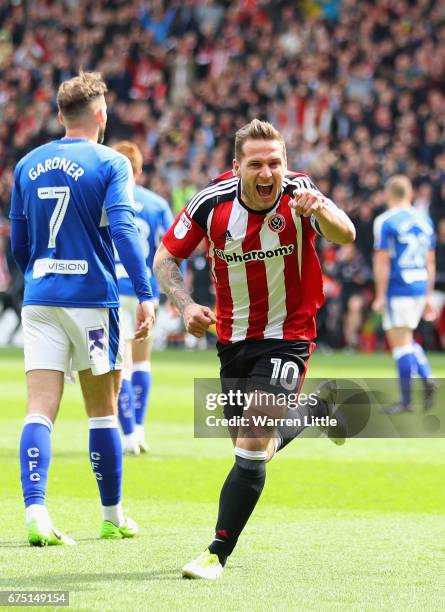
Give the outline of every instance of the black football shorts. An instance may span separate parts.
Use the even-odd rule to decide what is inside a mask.
[[[286,395],[298,393],[303,383],[307,368],[309,358],[315,346],[314,342],[274,339],[262,339],[258,340],[247,340],[228,345],[217,343],[218,356],[221,364],[220,374],[223,393],[240,391],[245,394],[256,391]],[[244,403],[225,406],[223,415],[227,418],[243,415]]]

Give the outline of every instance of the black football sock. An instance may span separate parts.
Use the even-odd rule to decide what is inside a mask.
[[[299,406],[296,408],[288,410],[284,418],[293,422],[292,424],[278,425],[276,432],[276,452],[282,449],[286,446],[306,429],[307,425],[305,419],[311,422],[312,417],[326,417],[328,414],[328,405],[326,401],[318,397],[317,404],[313,406],[311,405]]]
[[[292,421],[292,424],[279,425],[276,430],[276,452],[282,449],[290,443],[294,439],[303,432],[306,427],[304,423],[304,416],[299,409],[289,409],[284,416],[284,419]]]
[[[227,558],[233,550],[242,531],[253,511],[262,492],[266,478],[265,459],[250,459],[236,456],[234,465],[222,487],[219,503],[219,511],[214,540],[209,547],[210,552],[218,555],[220,562],[224,566]]]

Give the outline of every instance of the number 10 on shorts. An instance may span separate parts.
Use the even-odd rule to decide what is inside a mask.
[[[270,360],[273,367],[272,375],[270,381],[271,385],[277,385],[278,383],[285,389],[291,391],[295,390],[297,387],[299,379],[299,368],[294,362],[290,361],[283,362],[282,358],[271,358]]]

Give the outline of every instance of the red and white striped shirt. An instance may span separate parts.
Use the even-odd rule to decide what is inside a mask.
[[[322,274],[314,243],[318,228],[315,219],[301,217],[288,205],[295,189],[316,189],[308,177],[302,174],[287,174],[283,182],[282,194],[272,208],[266,211],[254,211],[247,208],[240,197],[240,180],[230,171],[218,177],[191,199],[164,237],[163,242],[168,251],[177,258],[186,259],[202,239],[206,239],[207,255],[216,291],[217,334],[220,342],[227,344],[248,339],[266,339],[311,340],[316,336],[315,316],[318,309],[323,304]],[[329,205],[335,207],[331,201],[325,198]]]

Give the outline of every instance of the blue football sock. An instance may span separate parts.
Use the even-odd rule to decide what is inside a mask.
[[[416,370],[416,362],[411,345],[408,346],[398,347],[393,350],[393,356],[396,361],[398,371],[401,395],[401,401],[404,406],[408,406],[411,402],[411,379]]]
[[[151,385],[151,363],[148,361],[134,363],[131,381],[132,383],[134,399],[135,417],[135,421],[137,425],[143,425],[146,416]]]
[[[46,489],[48,473],[51,457],[51,439],[52,423],[50,419],[44,415],[38,414],[26,416],[20,442],[20,454],[21,478],[23,494],[26,507],[35,504],[44,505],[45,501]]]
[[[134,410],[134,401],[131,381],[129,375],[128,378],[124,375],[118,399],[118,415],[120,424],[124,434],[127,435],[134,432],[135,419]]]
[[[427,379],[432,377],[432,371],[428,360],[422,346],[415,342],[413,342],[413,353],[416,364],[417,371],[419,375],[422,379]]]
[[[98,484],[101,500],[103,506],[112,506],[117,505],[121,498],[122,472],[122,447],[117,425],[117,421],[116,417],[111,415],[106,417],[89,418],[90,430],[89,448],[90,454],[90,462]]]

